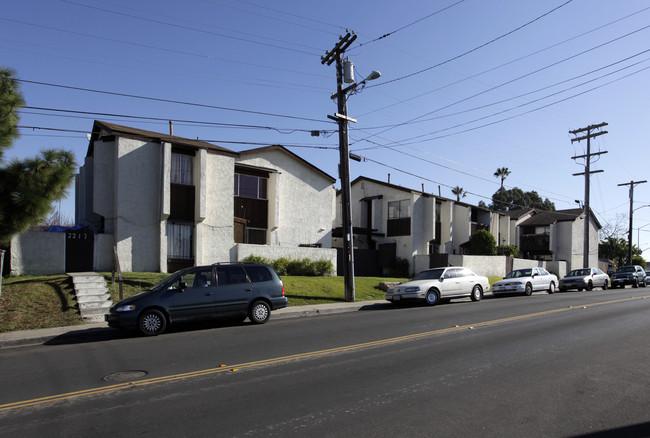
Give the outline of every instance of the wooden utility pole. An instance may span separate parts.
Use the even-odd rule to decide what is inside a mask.
[[[645,183],[648,181],[644,180],[642,181],[631,181],[627,183],[618,184],[618,186],[630,186],[629,193],[630,204],[629,211],[629,222],[628,245],[628,257],[627,264],[632,264],[632,244],[633,222],[633,206],[634,186],[638,184]]]
[[[609,131],[600,131],[592,134],[592,130],[599,129],[609,124],[604,122],[602,123],[575,130],[568,132],[574,135],[585,132],[587,132],[586,135],[572,139],[571,142],[579,142],[585,139],[587,140],[587,152],[585,155],[575,156],[571,159],[585,158],[585,172],[572,174],[574,176],[585,175],[584,214],[584,227],[583,250],[583,267],[586,268],[590,266],[589,259],[590,250],[589,245],[590,234],[589,231],[591,221],[590,198],[590,175],[593,173],[599,173],[604,171],[602,170],[591,171],[590,166],[592,156],[598,156],[607,153],[606,151],[591,153],[590,144],[590,139],[605,134]]]
[[[341,182],[342,222],[344,266],[345,300],[349,302],[355,302],[353,234],[351,212],[351,195],[349,165],[348,122],[355,121],[347,116],[347,91],[343,85],[343,53],[358,36],[348,33],[343,37],[339,37],[339,41],[331,51],[326,52],[325,56],[321,57],[321,63],[330,65],[336,60],[337,91],[336,96],[338,107],[338,111],[334,116],[328,115],[330,119],[337,121],[339,126],[339,147],[340,155],[339,174]]]

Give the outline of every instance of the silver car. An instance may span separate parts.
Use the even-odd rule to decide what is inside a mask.
[[[585,290],[590,291],[595,287],[601,287],[604,291],[609,287],[609,276],[599,269],[597,268],[584,268],[582,269],[576,269],[571,271],[563,278],[559,281],[559,290],[563,292],[572,289],[576,289],[579,291]]]
[[[554,293],[558,285],[558,281],[557,276],[549,272],[542,268],[536,267],[523,269],[513,270],[502,280],[495,282],[492,287],[492,292],[495,297],[500,294],[521,293],[526,295],[530,295],[535,291],[546,291],[551,294]]]
[[[419,273],[408,282],[390,288],[386,294],[385,299],[395,304],[408,300],[423,300],[429,305],[435,305],[441,300],[460,297],[470,297],[472,301],[478,301],[482,299],[484,292],[488,291],[490,287],[487,277],[478,275],[468,269],[460,267],[443,267],[429,269]]]

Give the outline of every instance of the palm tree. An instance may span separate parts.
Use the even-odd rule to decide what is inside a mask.
[[[504,181],[511,173],[507,167],[501,167],[496,170],[493,175],[496,177],[501,179],[501,189],[503,189]]]
[[[457,186],[451,189],[451,190],[454,195],[456,195],[457,199],[457,201],[460,201],[461,197],[466,197],[466,193],[467,194],[462,187]]]

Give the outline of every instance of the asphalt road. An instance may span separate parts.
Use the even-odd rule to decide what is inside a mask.
[[[116,331],[102,332],[94,338],[63,340],[45,345],[0,350],[0,437],[84,436],[309,436],[313,437],[442,436],[449,437],[650,436],[650,371],[650,288],[562,293],[485,299],[477,304],[464,300],[432,307],[382,307],[354,313],[272,321],[264,326],[215,324],[189,326],[155,338],[132,337]]]

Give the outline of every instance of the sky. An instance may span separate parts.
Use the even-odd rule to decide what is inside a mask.
[[[454,199],[451,188],[461,186],[467,194],[462,200],[475,206],[481,201],[489,204],[501,181],[493,173],[503,166],[510,170],[504,187],[536,192],[560,209],[577,208],[585,199],[585,176],[585,159],[587,140],[576,142],[570,131],[607,123],[590,142],[592,172],[589,202],[600,224],[627,237],[630,204],[629,183],[648,179],[648,127],[650,120],[650,3],[644,0],[549,0],[542,2],[511,0],[346,1],[172,0],[4,0],[0,22],[0,66],[14,71],[27,105],[20,111],[20,137],[5,154],[6,160],[36,156],[43,149],[60,148],[74,152],[78,164],[83,164],[88,148],[88,138],[94,119],[168,134],[170,119],[176,136],[196,138],[236,151],[281,144],[338,180],[338,126],[326,116],[337,112],[335,66],[320,61],[348,31],[357,36],[345,54],[354,65],[358,83],[376,69],[382,75],[348,96],[348,115],[358,121],[350,125],[350,150],[364,159],[350,164],[351,179],[363,176]],[[650,261],[650,183],[634,184],[633,243],[644,250],[644,258]],[[59,205],[63,215],[74,219],[74,187]]]

